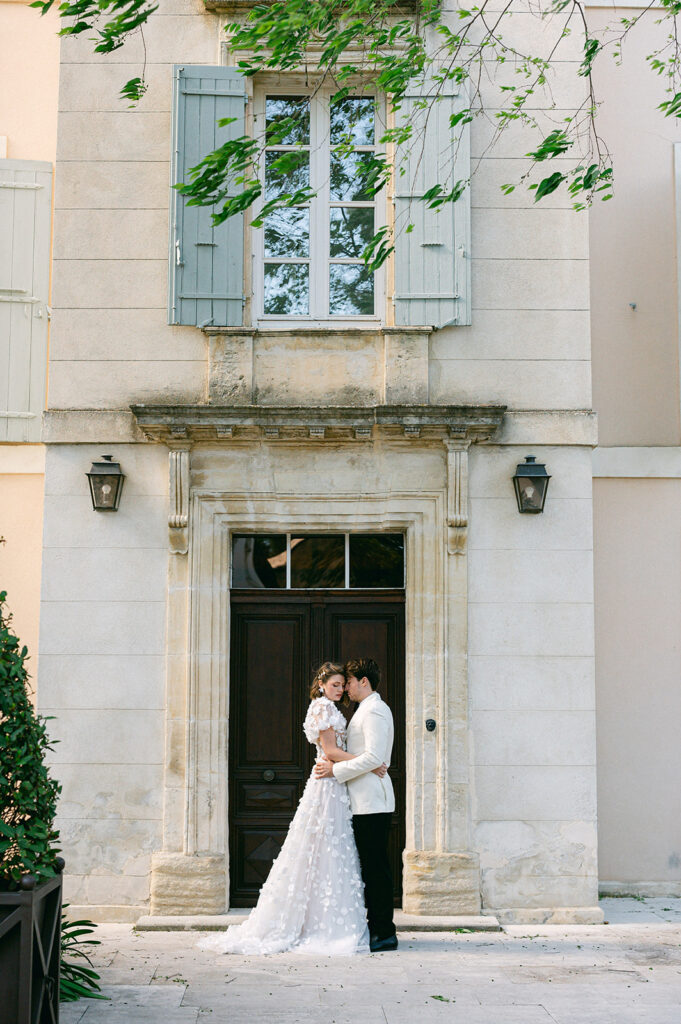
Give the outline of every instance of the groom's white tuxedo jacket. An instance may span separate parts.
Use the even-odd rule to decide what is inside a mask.
[[[382,779],[373,773],[373,769],[384,763],[389,766],[394,736],[393,718],[390,710],[377,692],[373,692],[360,703],[348,726],[347,739],[347,751],[356,756],[351,760],[338,762],[333,765],[333,776],[340,782],[347,783],[353,815],[392,812],[395,808],[394,792],[389,774]]]

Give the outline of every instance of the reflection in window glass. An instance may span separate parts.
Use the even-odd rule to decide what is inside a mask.
[[[374,126],[375,100],[371,98],[348,97],[331,105],[330,112],[330,136],[332,145],[345,144],[356,146],[374,146]]]
[[[285,194],[291,195],[300,190],[308,188],[310,183],[309,152],[294,153],[275,151],[268,151],[265,155],[265,196],[267,200],[277,198]]]
[[[266,98],[266,123],[267,145],[308,145],[310,140],[310,103],[309,98],[302,96],[276,96]]]
[[[291,587],[295,589],[312,588],[342,588],[345,584],[345,535],[309,535],[305,537],[291,537]]]
[[[374,234],[374,207],[336,207],[330,209],[330,256],[335,257],[343,257],[357,259],[361,259],[364,251]]]
[[[300,208],[286,208],[276,210],[265,219],[264,233],[265,255],[269,257],[283,257],[287,256],[304,257],[309,256],[309,210]]]
[[[232,588],[256,588],[277,589],[286,587],[286,574],[287,540],[286,535],[234,535],[232,545]]]
[[[350,588],[404,588],[404,536],[400,534],[350,534]]]
[[[369,189],[369,184],[374,165],[374,152],[361,152],[343,153],[332,153],[331,157],[330,178],[330,199],[337,201],[364,201],[372,199]]]
[[[265,290],[264,310],[266,314],[297,315],[306,315],[309,310],[309,265],[305,263],[290,264],[266,263],[264,275]]]
[[[374,311],[374,275],[362,264],[331,264],[329,269],[330,279],[330,314],[335,315],[371,315]]]

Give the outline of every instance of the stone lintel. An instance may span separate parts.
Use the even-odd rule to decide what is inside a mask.
[[[403,887],[403,909],[406,914],[427,915],[480,915],[480,872],[478,855],[472,852],[416,851],[406,850],[403,855],[404,866]]]
[[[197,856],[163,852],[152,855],[151,874],[150,911],[152,916],[181,915],[193,914],[206,915],[220,914],[225,910],[226,866],[224,857],[214,856]]]
[[[265,439],[276,441],[311,443],[311,427],[314,443],[347,441],[354,442],[367,437],[407,440],[419,443],[453,438],[462,442],[484,442],[492,439],[501,425],[507,407],[492,404],[476,406],[386,405],[355,407],[174,406],[133,405],[131,409],[139,427],[148,440],[164,443],[171,442],[181,432],[190,441],[249,441]]]

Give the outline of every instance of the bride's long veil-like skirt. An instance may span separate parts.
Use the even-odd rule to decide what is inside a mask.
[[[334,779],[318,779],[311,774],[283,846],[260,893],[258,903],[245,923],[202,941],[200,947],[228,953],[260,954],[290,951],[320,955],[346,955],[368,951],[368,930],[358,855],[353,835],[348,794],[345,786]]]

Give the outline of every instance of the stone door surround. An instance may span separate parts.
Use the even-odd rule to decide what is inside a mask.
[[[227,766],[229,687],[229,551],[232,532],[357,532],[404,531],[406,540],[406,847],[404,857],[404,911],[429,914],[477,913],[481,907],[478,856],[470,850],[467,669],[467,454],[470,443],[491,439],[503,419],[503,406],[351,409],[155,408],[136,406],[133,411],[146,437],[169,445],[171,494],[167,648],[166,754],[164,808],[164,848],[152,861],[151,915],[222,913],[228,907]],[[250,484],[242,469],[255,459],[277,472],[261,473]],[[374,476],[381,490],[368,493],[361,480]],[[425,730],[426,718],[436,719],[436,731]],[[334,483],[320,494],[320,480]],[[177,532],[186,534],[186,544],[177,543]],[[178,495],[186,512],[174,504]]]

